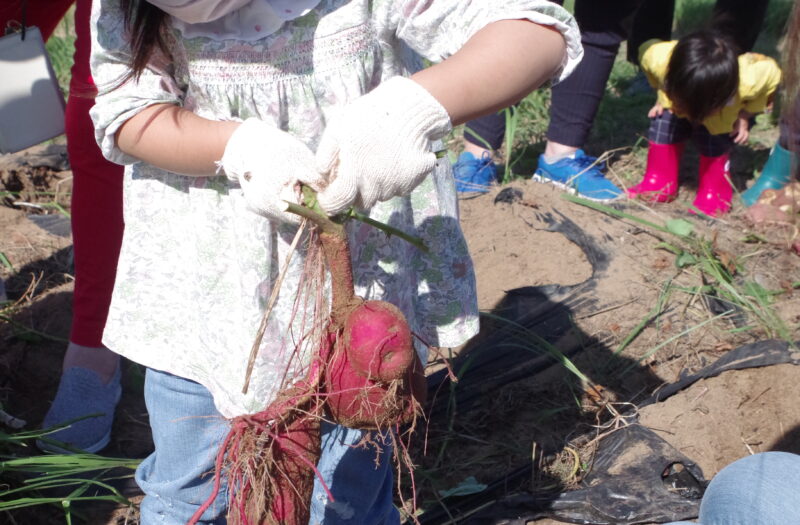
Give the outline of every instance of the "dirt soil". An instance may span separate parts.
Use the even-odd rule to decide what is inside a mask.
[[[637,410],[636,404],[669,383],[701,369],[741,345],[776,337],[752,312],[716,318],[706,299],[694,291],[711,281],[694,264],[678,269],[675,255],[664,247],[678,243],[668,234],[566,200],[556,188],[524,180],[461,202],[461,220],[475,264],[481,310],[514,317],[542,306],[531,298],[544,289],[550,302],[566,304],[570,329],[551,344],[568,356],[585,377],[581,379],[559,363],[482,392],[467,405],[431,418],[415,453],[418,498],[427,508],[448,507],[438,491],[451,489],[471,476],[486,485],[525,465],[535,464],[527,489],[557,484],[559,488],[575,487],[587,472],[598,439],[612,428],[639,421],[700,466],[707,480],[734,459],[759,451],[784,450],[800,453],[800,367],[790,364],[733,371],[699,381],[666,400]],[[0,268],[10,302],[0,310],[0,403],[5,411],[26,421],[30,430],[40,423],[56,388],[69,329],[72,283],[71,238],[47,232],[29,216],[49,215],[56,227],[65,225],[59,207],[68,212],[71,173],[63,162],[63,146],[48,149],[28,151],[26,156],[0,156],[0,253],[8,260]],[[782,241],[784,233],[753,229],[738,207],[721,221],[709,221],[685,213],[692,188],[676,202],[650,209],[635,202],[616,204],[617,209],[662,225],[670,218],[686,218],[709,244],[716,257],[734,270],[735,280],[753,281],[774,292],[771,310],[796,341],[800,319],[800,292],[791,286],[800,280],[800,258]],[[112,442],[103,454],[142,458],[152,449],[142,393],[142,371],[136,364],[126,363],[123,398],[117,414]],[[137,523],[136,510],[98,505],[83,512],[87,523],[100,524]],[[0,523],[63,523],[63,513],[55,508],[0,513]],[[475,344],[441,353],[478,352],[501,324],[494,316],[487,316]],[[660,303],[661,315],[637,330]],[[442,359],[432,361],[430,373],[443,369]],[[451,386],[449,392],[468,387],[466,375],[462,384]],[[138,499],[135,489],[128,488],[134,502]]]

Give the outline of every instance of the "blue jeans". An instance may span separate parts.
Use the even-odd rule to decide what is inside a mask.
[[[767,525],[796,524],[800,523],[800,456],[783,452],[766,452],[742,458],[725,467],[712,479],[702,499],[698,524],[706,525]],[[675,522],[668,525],[696,525],[690,522]]]
[[[229,429],[229,424],[215,408],[212,397],[206,388],[193,381],[148,368],[145,383],[145,395],[155,447],[155,451],[142,462],[136,472],[136,481],[145,494],[140,510],[142,525],[185,525],[212,492],[214,463],[218,449]],[[319,480],[315,480],[310,525],[399,525],[399,514],[392,502],[393,489],[392,448],[386,445],[379,451],[372,446],[354,447],[362,440],[363,432],[323,422],[322,435],[322,454],[317,467],[335,499],[330,502]],[[223,481],[222,489],[212,505],[202,516],[202,524],[225,525],[228,499],[227,486]]]

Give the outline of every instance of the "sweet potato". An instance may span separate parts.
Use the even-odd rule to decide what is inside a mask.
[[[411,332],[403,315],[398,308],[390,303],[382,301],[365,301],[350,312],[345,321],[343,331],[344,343],[350,363],[355,370],[372,380],[385,382],[402,378],[409,370],[414,353]]]

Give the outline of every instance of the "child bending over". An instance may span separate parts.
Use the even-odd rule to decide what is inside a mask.
[[[111,349],[147,367],[145,395],[156,450],[137,469],[136,478],[144,493],[140,523],[187,523],[212,492],[214,458],[233,417],[263,411],[281,387],[303,378],[304,364],[291,359],[308,326],[298,322],[295,298],[304,285],[306,251],[302,242],[283,272],[300,219],[285,211],[284,200],[299,202],[300,183],[317,190],[319,203],[331,215],[355,205],[371,217],[423,239],[429,253],[362,223],[348,222],[356,293],[364,298],[390,301],[402,310],[414,333],[432,345],[450,347],[463,343],[478,331],[475,277],[459,223],[455,187],[449,163],[435,155],[452,126],[512,104],[543,83],[567,75],[583,54],[573,18],[559,6],[540,0],[101,0],[93,2],[93,75],[101,90],[92,113],[99,143],[107,158],[126,166],[124,184],[125,233],[104,343]],[[400,521],[392,502],[391,450],[356,448],[365,432],[322,422],[322,454],[317,468],[334,499],[329,499],[317,479],[311,505],[311,523],[391,524]],[[280,285],[246,393],[242,392],[249,353],[273,290]],[[200,517],[201,523],[223,523],[228,506],[224,481],[221,492]],[[422,70],[422,57],[439,64]],[[486,84],[484,75],[504,81]]]
[[[757,53],[737,54],[735,44],[722,35],[711,31],[697,31],[676,41],[664,42],[651,39],[640,47],[640,64],[650,83],[658,92],[657,102],[647,115],[651,118],[647,167],[642,182],[628,189],[628,195],[652,202],[669,202],[677,196],[679,163],[686,141],[691,138],[700,154],[698,190],[690,212],[698,211],[710,216],[719,216],[730,210],[733,192],[729,177],[729,154],[734,144],[743,144],[748,140],[750,119],[770,106],[781,77],[781,70],[773,59]]]

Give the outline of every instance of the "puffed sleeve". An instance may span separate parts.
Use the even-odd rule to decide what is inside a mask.
[[[666,109],[671,109],[672,103],[664,90],[664,81],[667,74],[669,63],[676,41],[663,41],[656,39],[650,39],[642,44],[639,49],[639,61],[642,72],[644,73],[649,83],[657,92],[657,100],[660,105]]]
[[[385,21],[396,37],[420,55],[433,62],[439,62],[454,54],[477,32],[490,23],[502,20],[521,19],[544,25],[552,26],[562,34],[566,42],[566,53],[559,71],[553,77],[554,81],[559,81],[568,76],[583,56],[579,30],[573,17],[559,5],[543,0],[384,0],[382,4],[387,11]]]
[[[661,89],[664,77],[665,78],[672,47],[669,42],[664,42],[658,39],[650,39],[640,45],[638,52],[639,64],[651,87],[655,89]]]
[[[748,53],[740,57],[740,97],[742,101],[743,109],[752,114],[756,114],[765,111],[771,97],[775,92],[780,83],[782,74],[779,66],[772,58],[756,53]]]
[[[91,71],[99,92],[90,114],[95,125],[95,136],[104,156],[113,162],[120,164],[131,164],[139,160],[124,153],[116,147],[115,134],[123,123],[151,105],[165,103],[181,105],[184,95],[171,73],[169,61],[156,59],[144,70],[139,78],[123,81],[128,73],[131,54],[121,10],[117,0],[100,0],[93,2],[91,21],[92,44]]]

